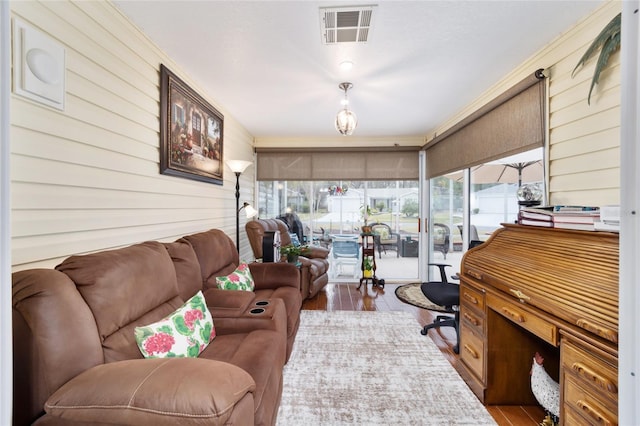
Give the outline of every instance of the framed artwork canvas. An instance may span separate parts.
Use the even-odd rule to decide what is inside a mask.
[[[223,181],[223,136],[224,120],[223,115],[207,102],[165,66],[161,64],[160,73],[161,80],[160,89],[160,103],[161,107],[160,116],[160,174],[176,176],[222,185]]]

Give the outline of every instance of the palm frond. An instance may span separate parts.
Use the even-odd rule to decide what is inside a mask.
[[[574,76],[577,69],[585,64],[591,57],[596,52],[616,34],[620,34],[621,24],[621,12],[609,22],[596,38],[578,62],[572,73],[572,77]]]
[[[598,59],[592,80],[591,85],[588,96],[588,103],[590,106],[590,97],[594,87],[599,81],[600,74],[608,62],[610,56],[614,52],[619,48],[621,36],[620,32],[613,35],[603,46]]]

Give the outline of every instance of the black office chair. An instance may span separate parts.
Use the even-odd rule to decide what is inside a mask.
[[[423,335],[427,335],[429,329],[446,326],[454,327],[456,332],[456,343],[453,349],[454,353],[459,354],[459,310],[460,288],[459,283],[452,283],[448,282],[445,268],[452,266],[447,264],[434,263],[429,266],[438,266],[440,273],[441,281],[433,281],[422,283],[421,288],[422,292],[429,300],[438,305],[444,307],[446,312],[455,316],[444,315],[437,315],[433,322],[424,326],[420,333]],[[474,240],[469,243],[469,249],[481,244],[483,241]]]

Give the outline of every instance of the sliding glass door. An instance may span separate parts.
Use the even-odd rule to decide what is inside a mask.
[[[334,181],[258,181],[258,205],[260,218],[276,218],[287,213],[295,213],[303,224],[303,238],[306,243],[320,245],[332,249],[334,240],[358,239],[363,225],[372,225],[376,238],[376,275],[380,278],[402,281],[417,281],[418,275],[419,232],[418,234],[419,190],[417,180],[393,180],[387,181],[338,180]],[[330,276],[333,280],[346,281],[355,280],[360,278],[359,265],[350,269],[341,266],[332,268]],[[330,261],[337,264],[342,262],[332,250]]]

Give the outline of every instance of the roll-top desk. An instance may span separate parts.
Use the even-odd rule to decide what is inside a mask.
[[[560,384],[560,423],[566,425],[617,425],[618,294],[619,250],[618,234],[569,230],[505,224],[483,244],[468,251],[462,259],[460,299],[460,373],[477,396],[487,405],[537,405],[530,386],[530,371],[535,351],[543,354],[545,370]]]

